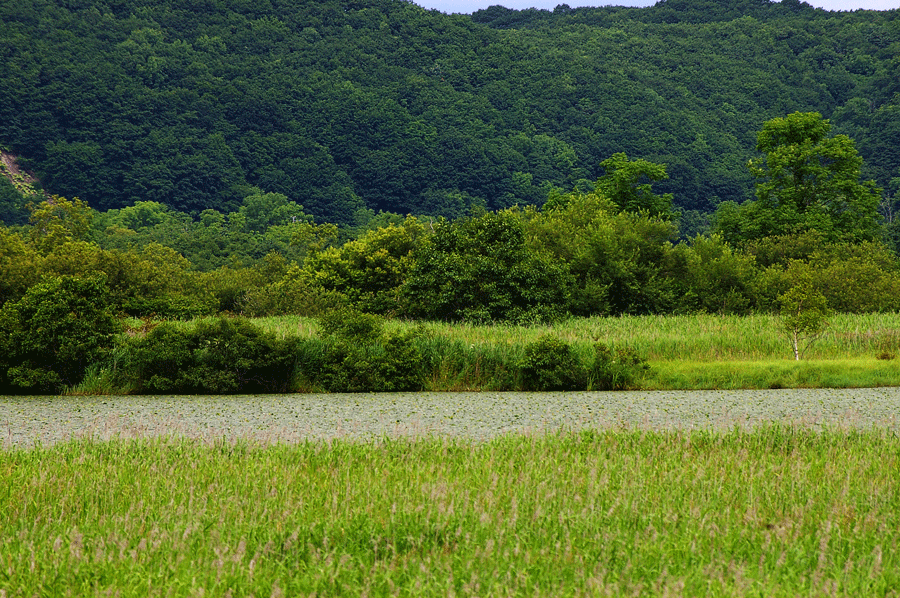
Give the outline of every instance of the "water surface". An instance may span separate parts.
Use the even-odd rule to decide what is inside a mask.
[[[0,396],[0,435],[5,446],[47,445],[74,437],[90,436],[99,439],[176,435],[214,440],[244,438],[266,442],[316,440],[343,438],[364,439],[403,436],[448,436],[484,440],[511,433],[539,434],[565,429],[624,427],[632,429],[730,429],[737,426],[747,428],[773,422],[812,427],[840,427],[898,429],[900,388],[824,389],[717,391],[550,392],[534,393],[507,392],[248,395],[224,396],[136,396],[40,397]]]

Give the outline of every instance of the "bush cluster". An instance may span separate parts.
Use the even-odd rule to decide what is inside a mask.
[[[139,393],[159,394],[168,393],[190,394],[195,393],[213,394],[286,392],[291,390],[296,363],[296,339],[283,340],[263,331],[244,318],[219,318],[211,321],[200,321],[193,327],[180,326],[173,323],[164,323],[152,329],[146,336],[133,338],[127,344],[122,374],[129,386]]]
[[[0,312],[0,382],[4,392],[58,392],[81,383],[89,366],[105,367],[105,380],[128,392],[158,394],[280,393],[301,389],[334,392],[381,392],[422,390],[434,375],[449,376],[465,387],[472,376],[481,381],[480,370],[490,369],[492,383],[503,389],[554,390],[617,389],[630,387],[645,364],[634,352],[597,345],[593,355],[586,359],[561,339],[547,335],[524,347],[524,356],[520,359],[431,337],[420,328],[405,332],[386,331],[384,317],[341,306],[320,316],[318,338],[279,338],[241,317],[222,317],[189,323],[170,322],[144,326],[129,336],[117,336],[122,324],[110,307],[110,294],[105,276],[92,278],[54,277],[32,287],[21,300],[5,304]]]
[[[409,333],[388,333],[384,331],[384,322],[379,316],[363,313],[347,308],[330,311],[320,318],[320,333],[323,344],[323,353],[317,369],[303,373],[306,377],[315,381],[316,385],[330,392],[381,392],[422,390],[427,362],[419,345],[421,334],[414,331]]]
[[[512,209],[479,213],[452,221],[399,218],[383,226],[348,234],[357,236],[344,242],[334,226],[291,223],[290,250],[272,244],[270,252],[243,259],[235,249],[229,265],[207,263],[166,236],[168,247],[125,225],[146,229],[135,214],[96,215],[82,202],[56,198],[32,209],[33,226],[0,230],[0,304],[18,300],[44,276],[106,277],[113,309],[126,315],[185,319],[227,313],[255,316],[293,314],[316,317],[339,305],[386,316],[488,323],[505,321],[523,324],[555,321],[570,316],[668,313],[742,314],[778,311],[778,300],[806,270],[832,311],[856,313],[900,310],[900,261],[884,243],[834,241],[814,230],[729,244],[722,235],[702,236],[673,245],[676,226],[668,219],[624,211],[600,192],[555,194],[544,208]],[[207,213],[200,221],[213,222],[203,236],[218,240],[225,231]],[[143,219],[175,218],[141,205]],[[189,215],[187,221],[171,220],[165,230],[191,230]],[[93,218],[95,226],[108,225],[103,233],[83,226]]]
[[[601,343],[594,344],[592,359],[585,360],[579,357],[571,346],[562,340],[551,335],[544,335],[525,347],[525,355],[520,365],[523,389],[539,391],[586,390],[622,390],[632,387],[636,382],[640,374],[650,368],[643,359],[635,350],[628,348],[612,349]]]
[[[44,278],[41,282],[29,288],[23,297],[17,301],[6,303],[0,310],[0,388],[2,392],[23,393],[55,393],[82,380],[88,366],[103,359],[106,352],[112,348],[116,335],[120,330],[120,323],[112,311],[106,277],[79,278],[68,276]]]

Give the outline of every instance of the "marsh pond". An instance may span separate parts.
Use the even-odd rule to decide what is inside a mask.
[[[865,389],[817,389],[713,391],[549,392],[534,393],[506,392],[359,394],[321,394],[192,396],[0,396],[0,427],[4,446],[48,445],[75,437],[89,436],[99,440],[169,435],[213,439],[245,439],[264,442],[292,442],[349,438],[364,440],[391,437],[447,436],[483,440],[507,434],[541,434],[559,430],[587,428],[668,429],[727,429],[777,423],[810,427],[875,428],[897,430],[900,411],[900,388],[873,388]]]

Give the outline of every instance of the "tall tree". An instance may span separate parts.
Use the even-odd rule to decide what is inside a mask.
[[[632,212],[646,211],[650,216],[671,216],[673,198],[672,194],[655,195],[652,191],[651,182],[667,179],[666,166],[642,159],[630,160],[623,151],[615,154],[601,163],[606,173],[597,180],[596,189],[611,199],[621,210]]]
[[[829,241],[865,241],[877,239],[880,232],[878,208],[881,192],[872,181],[860,182],[862,161],[852,140],[844,135],[830,136],[831,124],[816,112],[806,113],[796,112],[785,117],[773,119],[765,123],[757,138],[757,149],[765,158],[750,161],[749,168],[757,179],[756,190],[757,200],[738,206],[728,201],[720,207],[715,227],[731,242],[742,242],[769,236],[798,234],[812,230],[819,231]]]

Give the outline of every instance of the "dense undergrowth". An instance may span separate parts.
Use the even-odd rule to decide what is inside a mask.
[[[462,340],[440,336],[422,326],[386,329],[383,318],[342,308],[328,313],[318,321],[318,332],[312,336],[278,335],[242,318],[215,318],[188,323],[167,322],[146,326],[149,330],[126,335],[109,353],[106,361],[97,362],[87,373],[86,379],[71,391],[80,393],[113,392],[127,394],[203,394],[305,392],[379,392],[433,390],[612,390],[632,387],[649,365],[635,352],[625,348],[612,349],[598,342],[586,352],[548,333],[527,344],[500,346],[467,344]],[[45,392],[53,388],[21,385],[19,391]]]
[[[390,320],[347,310],[336,310],[321,319],[289,317],[255,319],[210,318],[187,322],[135,321],[103,358],[87,368],[82,382],[54,390],[73,394],[323,392],[351,392],[505,390],[710,389],[892,386],[900,384],[900,362],[895,357],[900,347],[900,316],[895,314],[835,315],[828,330],[809,350],[806,360],[793,361],[789,344],[774,316],[654,316],[615,318],[574,319],[551,326],[482,326]],[[6,392],[48,392],[40,388],[7,388]]]
[[[791,362],[790,346],[778,316],[654,316],[607,318],[575,318],[555,323],[527,326],[507,324],[481,325],[393,320],[342,306],[313,319],[292,316],[251,320],[240,317],[217,317],[184,321],[131,320],[128,327],[113,311],[103,278],[58,277],[30,288],[22,300],[5,304],[0,310],[0,386],[5,394],[47,394],[64,392],[79,394],[189,394],[491,390],[586,390],[885,386],[900,384],[900,369],[895,358],[900,351],[900,317],[895,314],[833,315],[824,334],[806,347],[803,361]]]

